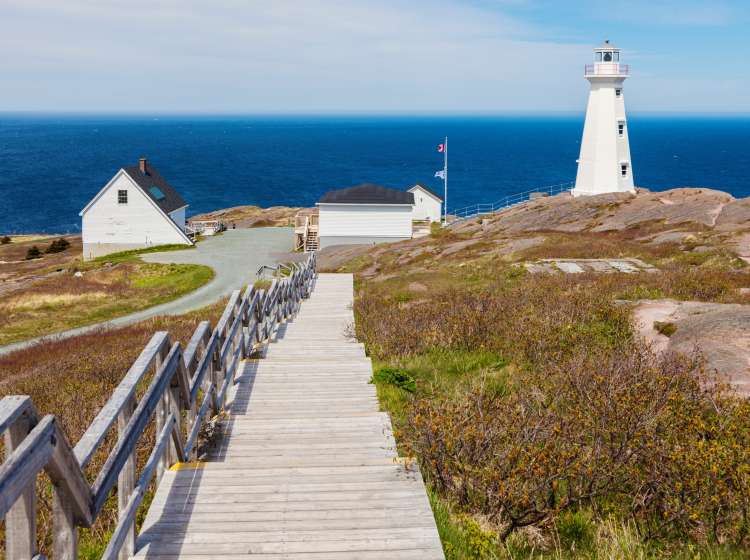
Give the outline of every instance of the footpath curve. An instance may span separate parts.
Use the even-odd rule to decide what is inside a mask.
[[[203,240],[192,250],[145,254],[141,257],[144,261],[156,263],[200,264],[211,267],[215,273],[214,278],[206,285],[178,299],[134,313],[106,321],[26,340],[0,347],[0,356],[42,342],[68,338],[101,329],[108,329],[130,325],[160,315],[179,315],[212,304],[251,281],[260,265],[275,263],[275,254],[291,251],[293,236],[289,228],[268,227],[248,229],[228,230],[221,235]]]

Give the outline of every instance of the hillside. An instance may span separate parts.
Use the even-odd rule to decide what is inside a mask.
[[[744,504],[750,503],[750,436],[745,428],[750,420],[750,405],[743,397],[749,383],[750,274],[746,263],[750,225],[750,203],[713,189],[688,189],[574,199],[568,194],[536,200],[493,215],[435,228],[431,236],[389,245],[329,248],[319,254],[320,269],[355,271],[357,334],[376,364],[375,380],[382,405],[392,413],[403,453],[417,456],[434,493],[433,505],[449,558],[738,558],[747,556]]]
[[[199,214],[191,217],[190,221],[217,220],[224,222],[227,227],[247,228],[256,227],[280,227],[292,225],[295,214],[301,209],[296,207],[277,206],[266,208],[250,205],[243,205]]]

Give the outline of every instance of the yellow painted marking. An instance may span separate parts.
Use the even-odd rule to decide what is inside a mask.
[[[205,467],[206,463],[202,461],[194,461],[192,462],[179,462],[175,464],[168,469],[171,471],[176,471],[192,469],[200,469]]]

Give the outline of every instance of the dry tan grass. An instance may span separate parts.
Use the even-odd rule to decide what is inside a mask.
[[[111,297],[108,294],[102,291],[73,294],[75,293],[56,294],[50,293],[36,294],[32,294],[14,297],[0,304],[0,308],[10,312],[17,311],[32,311],[44,308],[51,310],[56,310],[73,305],[91,303]]]

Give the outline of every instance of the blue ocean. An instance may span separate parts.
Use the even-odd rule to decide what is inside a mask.
[[[145,155],[189,202],[188,215],[241,204],[311,206],[324,192],[368,181],[402,189],[419,182],[440,190],[443,182],[433,176],[444,164],[436,148],[445,135],[449,137],[449,209],[493,201],[510,194],[574,180],[583,122],[583,114],[560,116],[394,117],[275,116],[271,117],[0,115],[0,233],[45,232],[75,232],[81,230],[78,213],[120,167],[134,164]],[[629,115],[629,129],[635,184],[658,191],[679,186],[701,186],[725,190],[738,197],[750,196],[750,117],[689,117]]]

